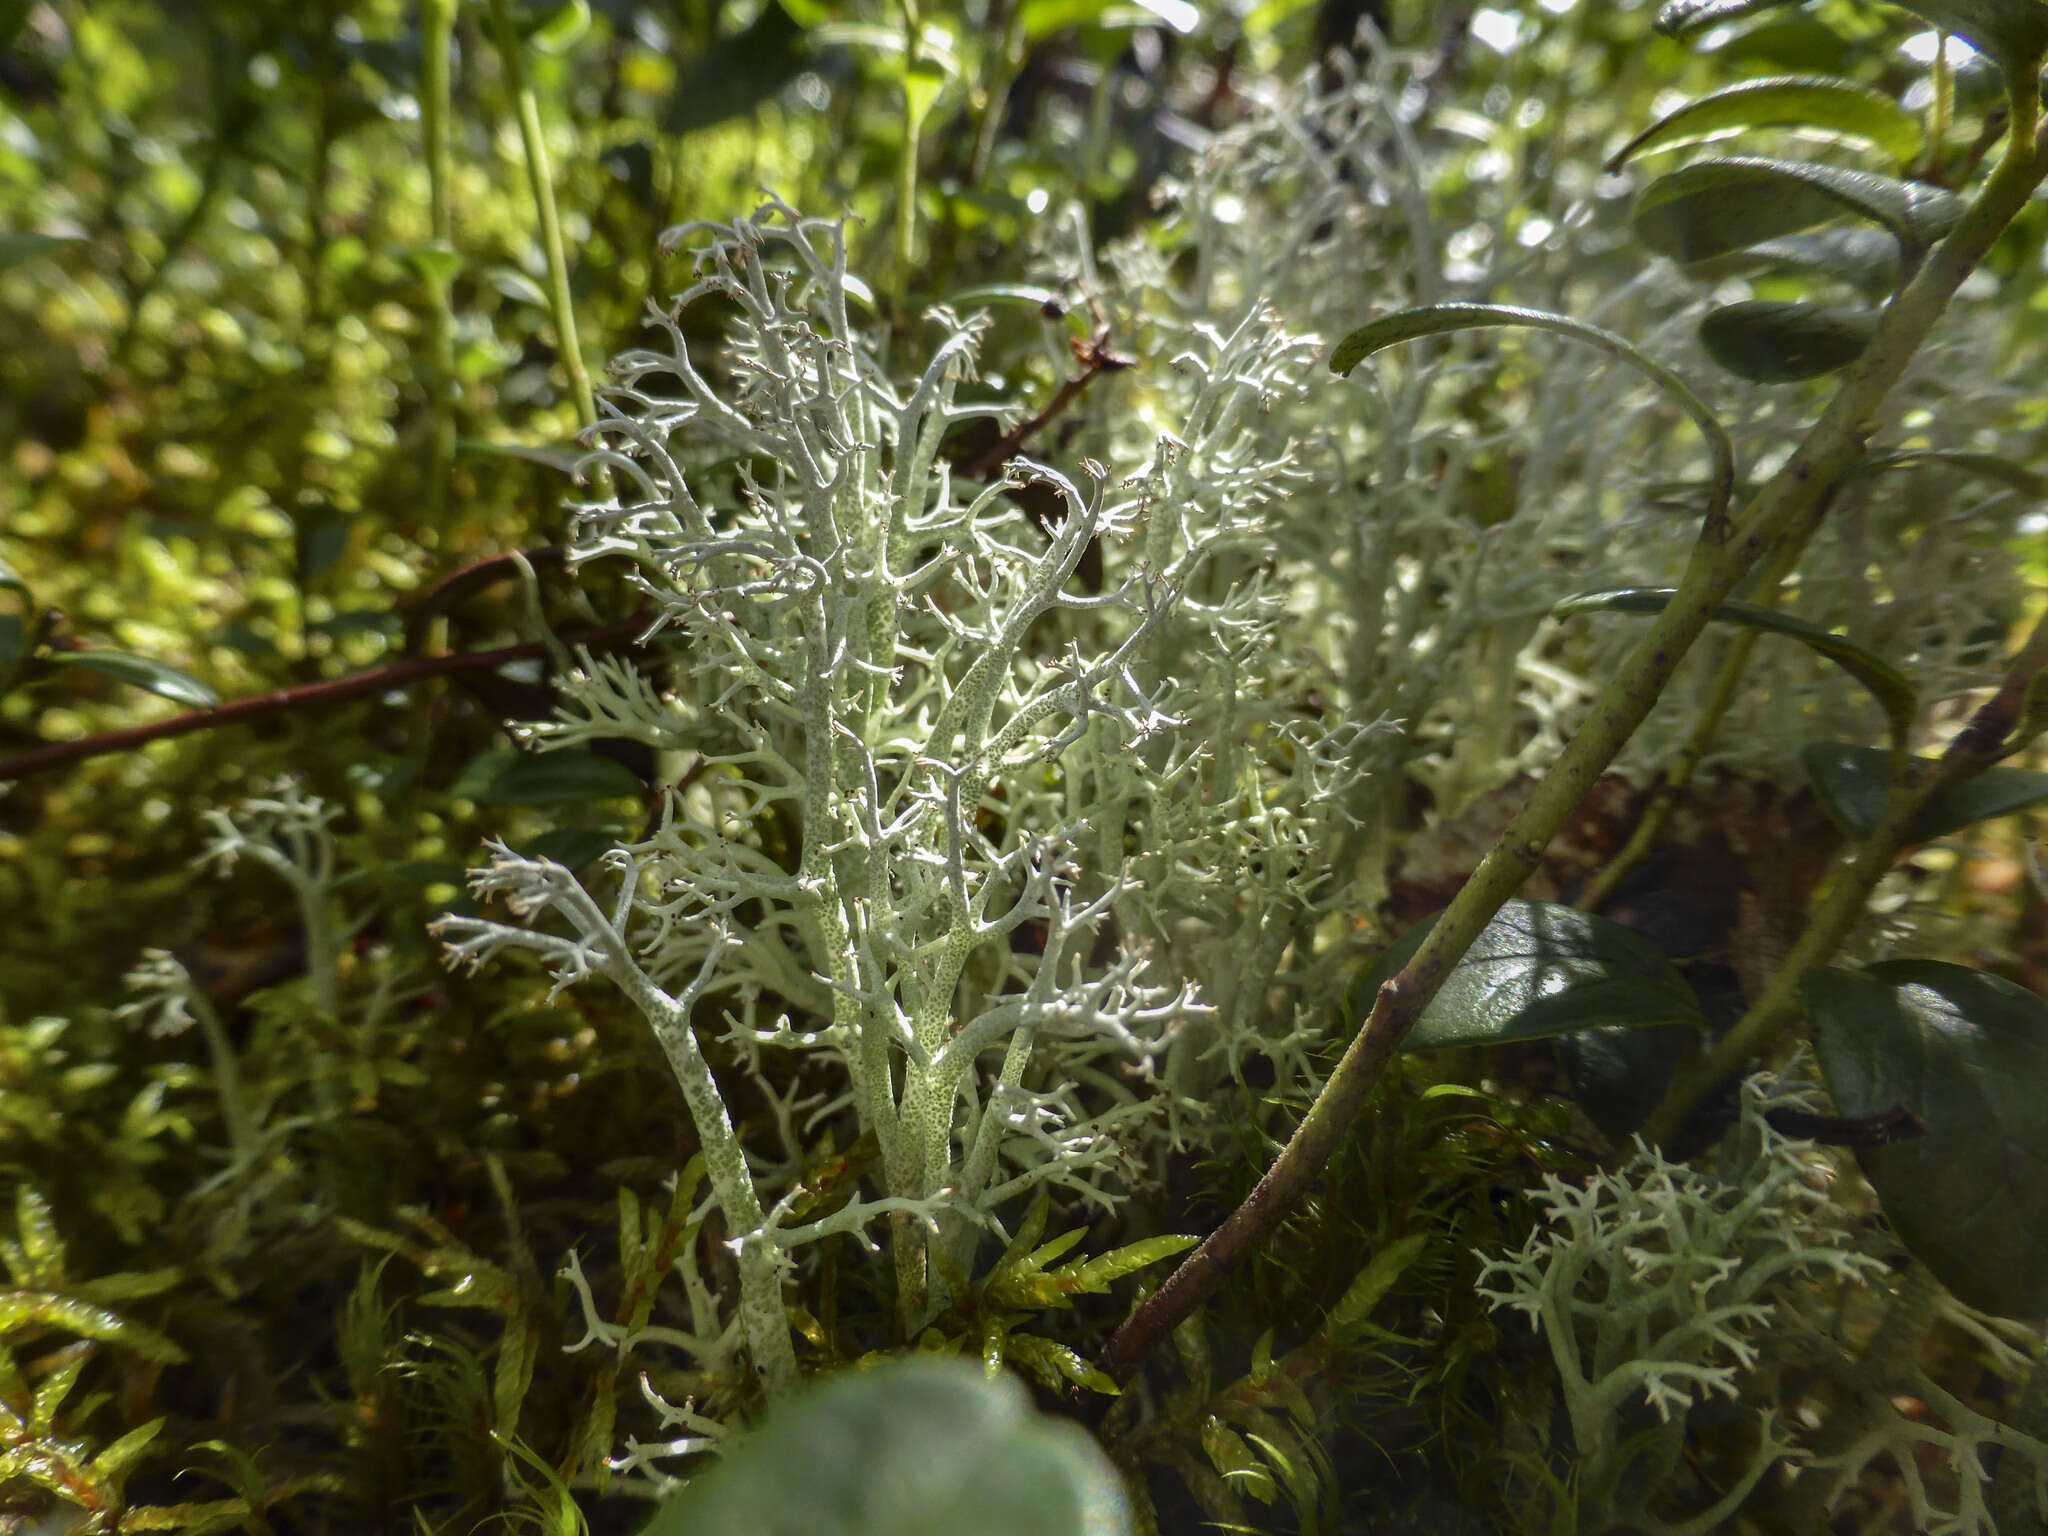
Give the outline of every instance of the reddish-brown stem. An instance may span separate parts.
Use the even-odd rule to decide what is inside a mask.
[[[0,760],[0,780],[11,780],[110,753],[131,750],[155,741],[295,710],[319,708],[387,691],[424,678],[493,670],[510,662],[545,655],[549,649],[543,642],[528,642],[492,650],[431,657],[413,657],[382,667],[339,678],[254,695],[149,724],[41,746]],[[642,612],[626,620],[562,639],[569,645],[601,650],[629,643],[649,622]]]
[[[1108,350],[1106,336],[1099,335],[1091,342],[1073,344],[1076,359],[1083,364],[1083,372],[1064,381],[1050,402],[1039,413],[1012,430],[987,449],[956,466],[960,473],[971,479],[983,479],[1021,451],[1022,447],[1072,405],[1100,373],[1135,367],[1135,359]]]

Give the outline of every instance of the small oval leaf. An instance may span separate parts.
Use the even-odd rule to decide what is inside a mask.
[[[1698,999],[1686,979],[1650,941],[1615,922],[1565,905],[1517,900],[1506,902],[1456,965],[1401,1047],[1406,1051],[1493,1044],[1552,1036],[1603,1025],[1699,1024],[1703,1017]],[[1420,948],[1437,919],[1433,915],[1400,937],[1353,986],[1353,1022],[1366,1018],[1380,990]]]
[[[1687,144],[1732,130],[1769,127],[1811,127],[1869,143],[1902,165],[1911,163],[1921,151],[1924,137],[1918,120],[1882,93],[1853,81],[1817,76],[1781,76],[1743,82],[1689,102],[1646,128],[1607,161],[1607,172],[1617,172],[1632,156]]]
[[[1703,261],[1845,217],[1859,217],[1883,226],[1905,247],[1920,249],[1947,232],[1960,216],[1963,201],[1943,188],[1827,165],[1748,157],[1705,159],[1659,177],[1640,192],[1630,219],[1637,238],[1649,248],[1683,263]]]
[[[1861,646],[1810,623],[1748,603],[1726,602],[1715,607],[1713,619],[1796,639],[1852,675],[1872,693],[1886,713],[1896,735],[1909,728],[1917,708],[1917,693],[1909,680],[1887,662]],[[1586,613],[1615,612],[1643,615],[1661,614],[1675,594],[1675,589],[1644,589],[1603,590],[1566,599],[1553,607],[1552,614],[1563,617]]]
[[[1379,318],[1347,335],[1333,349],[1329,365],[1334,373],[1345,375],[1371,354],[1406,341],[1473,328],[1508,327],[1540,329],[1582,341],[1637,369],[1659,385],[1692,418],[1706,440],[1714,466],[1715,498],[1708,515],[1716,518],[1731,498],[1736,475],[1732,441],[1710,408],[1682,379],[1644,354],[1625,338],[1602,328],[1555,313],[1510,306],[1470,303],[1443,303],[1399,311]]]
[[[1842,743],[1815,743],[1802,751],[1802,764],[1826,812],[1847,835],[1860,840],[1870,835],[1888,807],[1892,773],[1891,754],[1882,750]],[[1995,766],[1959,783],[1922,808],[1909,833],[1909,841],[1926,841],[2048,801],[2048,773]],[[1922,759],[1929,767],[1936,760]]]
[[[1927,1135],[1858,1151],[1860,1162],[1901,1241],[1961,1300],[1984,1311],[2032,1321],[2048,1311],[2048,1113],[2048,1002],[2014,983],[1967,967],[1932,961],[1890,961],[1858,971],[1819,967],[1801,978],[1822,1071],[1839,1113],[1851,1117],[1876,1116],[1903,1102],[1927,1125]]]
[[[1718,365],[1737,376],[1756,383],[1787,383],[1818,377],[1845,368],[1862,356],[1877,329],[1879,312],[1799,302],[1750,301],[1718,308],[1704,317],[1697,331],[1703,347]]]
[[[219,695],[211,688],[177,669],[148,658],[113,651],[72,651],[53,653],[42,659],[54,664],[75,666],[98,673],[193,708],[214,708],[220,703]]]

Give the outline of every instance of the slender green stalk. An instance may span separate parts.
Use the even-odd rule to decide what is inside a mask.
[[[894,238],[893,316],[899,331],[908,327],[907,304],[908,286],[915,258],[917,214],[916,205],[923,114],[911,80],[920,58],[921,25],[915,0],[901,0],[904,31],[904,123],[898,163],[896,216]]]
[[[1736,694],[1761,632],[1750,627],[1736,631],[1723,655],[1693,730],[1661,775],[1649,802],[1628,843],[1587,885],[1576,904],[1580,909],[1598,913],[1624,878],[1648,856],[1668,824]],[[1808,538],[1784,540],[1766,561],[1759,575],[1753,602],[1760,607],[1774,610],[1782,595],[1782,584],[1804,554]]]
[[[2014,133],[2005,157],[1956,225],[1885,311],[1876,334],[1795,453],[1732,525],[1704,526],[1676,595],[1601,694],[1580,730],[1440,918],[1426,941],[1397,976],[1386,984],[1297,1131],[1248,1197],[1121,1328],[1107,1350],[1107,1368],[1125,1376],[1184,1318],[1219,1290],[1229,1273],[1292,1210],[1364,1111],[1373,1085],[1455,965],[1500,907],[1537,867],[1548,844],[1656,703],[1687,650],[1745,573],[1784,541],[1803,541],[1826,510],[1829,490],[1860,456],[1884,401],[1954,294],[2041,182],[2048,146],[2034,139],[2036,110],[2019,104],[2029,93],[2016,88]]]
[[[1946,141],[1953,123],[1954,111],[1954,73],[1948,59],[1949,32],[1936,30],[1936,54],[1931,73],[1933,97],[1928,110],[1928,144],[1922,174],[1929,180],[1940,181]]]
[[[581,422],[586,427],[596,424],[597,416],[593,392],[580,349],[571,296],[565,255],[537,98],[526,79],[521,47],[507,0],[490,0],[495,37],[506,79],[515,102],[529,182],[536,207],[549,276],[549,299],[559,352],[572,389]]]
[[[1849,862],[1823,890],[1813,915],[1756,1003],[1702,1063],[1677,1074],[1663,1101],[1645,1124],[1643,1135],[1654,1144],[1670,1138],[1698,1098],[1769,1048],[1803,1015],[1800,981],[1809,969],[1826,964],[1862,917],[1872,892],[1911,840],[1922,810],[1950,788],[1995,763],[2022,711],[2028,686],[2048,665],[2048,616],[2044,616],[2009,668],[2006,681],[1932,768],[1908,759],[1894,776],[1887,810]]]
[[[423,49],[421,111],[429,183],[430,238],[439,251],[452,252],[449,62],[457,0],[422,0]],[[440,527],[444,513],[456,438],[453,321],[447,278],[437,271],[429,275],[432,437],[427,493],[429,525]]]

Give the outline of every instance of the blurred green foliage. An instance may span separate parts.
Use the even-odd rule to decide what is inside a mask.
[[[689,1142],[662,1062],[638,1019],[512,966],[479,980],[441,976],[423,925],[466,900],[460,879],[486,835],[585,860],[647,816],[631,763],[595,757],[572,785],[509,783],[505,725],[546,712],[539,660],[522,673],[419,679],[339,704],[284,709],[25,777],[0,802],[0,1165],[10,1185],[18,1305],[0,1299],[0,1511],[45,1514],[39,1529],[472,1530],[495,1517],[545,1530],[625,1529],[641,1515],[602,1466],[641,1394],[602,1347],[573,1354],[577,1297],[552,1266],[573,1248],[605,1304],[632,1315],[689,1227]],[[388,0],[41,0],[0,10],[0,755],[163,719],[185,706],[114,674],[51,661],[78,646],[146,658],[229,700],[311,685],[423,655],[507,647],[593,628],[633,609],[599,574],[572,589],[543,552],[562,529],[567,449],[579,424],[512,97],[485,6],[454,11],[444,241],[436,240],[423,116],[425,8]],[[1099,238],[1144,230],[1154,182],[1372,7],[1284,0],[1205,7],[1043,0],[830,7],[813,0],[548,0],[512,8],[552,167],[575,317],[588,367],[630,342],[644,307],[682,282],[658,245],[664,228],[744,210],[763,186],[805,209],[860,214],[858,261],[892,325],[960,290],[1017,281],[1037,215],[1079,201]],[[1384,1504],[1484,1482],[1485,1423],[1514,1368],[1471,1290],[1474,1242],[1505,1239],[1499,1192],[1575,1159],[1546,1113],[1410,1070],[1389,1081],[1374,1145],[1338,1167],[1211,1338],[1188,1344],[1191,1379],[1245,1380],[1225,1416],[1272,1431],[1261,1394],[1350,1420],[1324,1470],[1353,1488],[1392,1478]],[[1668,88],[1705,84],[1709,70],[1626,3],[1447,9],[1405,0],[1378,15],[1417,58],[1447,169],[1431,197],[1512,181],[1528,222],[1556,213],[1565,169],[1598,163]],[[314,956],[274,877],[244,865],[223,881],[195,867],[203,815],[287,774],[337,808],[332,955]],[[1890,91],[1910,79],[1872,13],[1829,0],[1742,33],[1711,64],[1714,80],[1823,62]],[[144,946],[172,950],[232,1038],[256,1140],[233,1152],[215,1074],[188,1038],[140,1035],[112,1015]],[[850,1246],[809,1318],[822,1361],[875,1350],[876,1273]],[[1385,1287],[1393,1314],[1370,1340],[1317,1329],[1375,1251],[1426,1232],[1428,1252]],[[1994,256],[2019,312],[2014,349],[2039,337],[2040,210]],[[1085,1356],[1116,1316],[1060,1300],[1034,1324]],[[1271,1127],[1245,1106],[1245,1163],[1217,1173],[1211,1219],[1270,1152]],[[1293,1483],[1271,1517],[1310,1529],[1339,1511]],[[1129,1452],[1135,1464],[1189,1470],[1190,1445],[1156,1432]],[[1250,1507],[1195,1467],[1193,1506],[1217,1519]],[[654,1383],[671,1398],[744,1401],[748,1383]],[[453,571],[518,549],[532,560],[444,588]],[[1620,236],[1586,282],[1637,267]],[[954,1319],[962,1343],[1021,1312]],[[61,1438],[72,1461],[30,1464],[29,1447]]]

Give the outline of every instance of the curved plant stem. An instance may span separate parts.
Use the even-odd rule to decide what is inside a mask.
[[[1386,984],[1294,1135],[1245,1200],[1123,1325],[1106,1351],[1106,1369],[1126,1379],[1155,1345],[1220,1288],[1229,1274],[1300,1200],[1365,1109],[1372,1087],[1452,968],[1500,907],[1537,867],[1550,840],[1654,706],[1685,653],[1744,574],[1784,541],[1803,541],[1825,512],[1829,490],[1861,455],[1882,404],[1958,288],[2028,199],[2048,163],[2048,144],[2035,140],[2035,112],[2019,103],[2029,92],[2017,90],[2014,133],[2004,158],[1956,225],[1885,311],[1876,334],[1799,447],[1719,541],[1705,527],[1675,596],[1597,699],[1583,725],[1400,973]]]
[[[537,99],[526,79],[520,42],[511,17],[508,0],[490,0],[494,31],[506,80],[514,98],[530,186],[536,206],[549,277],[549,300],[559,353],[575,399],[581,423],[589,428],[597,419],[593,392],[581,352],[572,303],[563,243]]]
[[[1734,698],[1761,631],[1746,626],[1735,633],[1723,655],[1698,718],[1687,739],[1664,770],[1628,843],[1587,885],[1576,904],[1582,911],[1599,912],[1624,878],[1645,859],[1663,833]],[[1782,584],[1803,556],[1809,537],[1784,540],[1769,556],[1757,578],[1754,604],[1774,610],[1782,596]]]
[[[268,715],[313,708],[384,694],[422,678],[472,672],[492,673],[510,663],[549,654],[545,642],[527,642],[492,650],[439,656],[413,656],[392,664],[345,676],[232,700],[211,709],[191,711],[149,724],[67,741],[53,742],[0,759],[0,779],[11,780],[110,753],[131,750],[155,741],[257,719]],[[635,646],[650,620],[645,611],[599,629],[564,637],[567,645],[594,650]]]
[[[2011,664],[2001,689],[1979,709],[1934,766],[1906,760],[1894,775],[1887,810],[1848,864],[1822,890],[1814,914],[1757,1002],[1702,1063],[1677,1073],[1664,1099],[1643,1127],[1644,1137],[1654,1144],[1670,1138],[1697,1100],[1718,1082],[1737,1074],[1754,1058],[1771,1047],[1803,1013],[1799,982],[1807,970],[1827,963],[1864,913],[1870,894],[1907,846],[1924,807],[1957,784],[1996,763],[2022,713],[2029,686],[2048,666],[2048,616],[2044,616]]]

